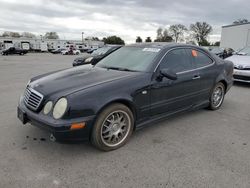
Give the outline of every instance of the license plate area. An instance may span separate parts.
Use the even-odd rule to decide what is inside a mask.
[[[17,110],[17,115],[20,121],[24,124],[25,124],[29,121],[28,120],[26,113],[19,108]]]

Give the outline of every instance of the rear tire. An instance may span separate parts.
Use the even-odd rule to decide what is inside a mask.
[[[102,111],[98,116],[92,131],[91,140],[92,144],[97,148],[104,151],[109,151],[117,149],[121,147],[126,144],[132,134],[134,125],[134,119],[133,114],[130,109],[126,106],[122,104],[118,103],[116,103],[109,106]]]
[[[212,92],[211,92],[209,100],[210,100],[209,109],[212,110],[216,110],[220,108],[224,100],[225,94],[225,85],[223,83],[219,82],[213,87]]]

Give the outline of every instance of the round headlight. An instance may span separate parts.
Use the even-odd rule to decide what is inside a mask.
[[[60,119],[64,114],[67,108],[67,99],[65,98],[60,98],[56,103],[53,110],[53,117],[56,119]]]
[[[46,115],[50,112],[53,106],[53,105],[52,101],[48,101],[44,107],[43,109],[43,113]]]

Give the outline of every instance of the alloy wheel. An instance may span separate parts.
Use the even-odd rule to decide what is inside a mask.
[[[220,106],[223,100],[224,96],[224,88],[220,85],[218,85],[214,90],[212,96],[212,105],[216,108]]]
[[[131,120],[129,116],[125,111],[119,110],[120,111],[115,111],[111,113],[107,116],[103,122],[101,129],[101,137],[102,141],[105,145],[110,147],[114,147],[118,145],[124,141],[128,135],[129,132],[131,128]]]

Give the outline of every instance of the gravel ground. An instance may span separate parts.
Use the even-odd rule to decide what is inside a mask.
[[[30,187],[35,188],[52,187],[98,187],[102,188],[111,187],[183,187],[187,188],[192,187],[202,188],[213,187],[229,188],[231,187],[250,188],[250,84],[235,84],[228,93],[221,109],[217,111],[199,110],[166,120],[141,130],[134,133],[129,143],[118,150],[110,152],[103,152],[95,149],[88,143],[55,143],[50,141],[48,133],[30,125],[22,126],[21,122],[16,118],[16,107],[20,96],[23,92],[26,82],[33,76],[51,71],[70,67],[75,56],[67,56],[47,54],[29,54],[22,56],[0,56],[0,129],[0,188]]]

